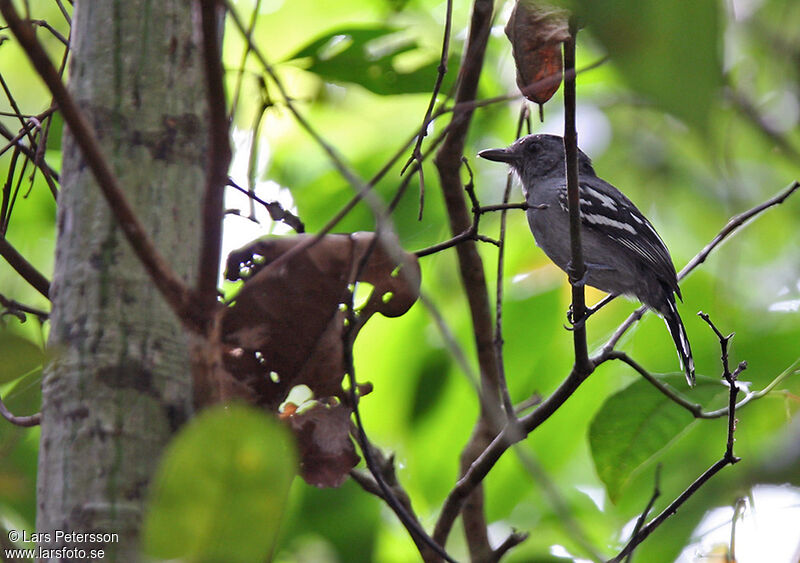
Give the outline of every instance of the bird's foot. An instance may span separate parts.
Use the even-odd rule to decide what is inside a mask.
[[[564,328],[569,331],[572,331],[583,328],[587,319],[596,311],[590,307],[586,307],[584,313],[580,319],[574,320],[574,313],[572,304],[570,304],[567,313],[567,319],[570,326],[565,326]]]
[[[600,301],[594,307],[586,306],[585,311],[581,318],[576,321],[574,317],[573,307],[571,303],[567,312],[567,320],[571,326],[565,328],[570,331],[573,331],[584,327],[587,319],[615,298],[617,295],[610,294]]]

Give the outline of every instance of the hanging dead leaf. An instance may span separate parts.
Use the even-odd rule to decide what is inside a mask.
[[[288,417],[289,425],[297,437],[301,461],[300,470],[301,476],[310,484],[320,487],[338,487],[345,481],[350,470],[357,464],[360,459],[350,438],[350,418],[351,410],[340,404],[329,405],[317,401],[314,406]]]
[[[533,0],[517,0],[516,4],[505,28],[505,32],[511,43],[517,72],[516,77],[517,84],[525,97],[541,105],[550,99],[558,89],[562,80],[563,70],[561,43],[569,38],[568,19],[568,12],[562,9],[552,7]]]
[[[310,245],[311,234],[258,241],[229,255],[226,274],[228,280],[245,282],[234,301],[222,314],[223,361],[226,371],[250,390],[252,401],[276,413],[293,387],[307,385],[320,405],[294,412],[292,404],[281,416],[295,431],[301,452],[303,477],[316,486],[338,486],[359,459],[349,436],[350,398],[341,386],[345,372],[343,335],[352,284],[363,281],[373,287],[372,293],[356,313],[356,332],[376,312],[392,317],[402,315],[413,305],[419,295],[420,269],[415,256],[400,250],[396,242],[385,243],[377,239],[375,233],[357,233],[349,235],[326,235]],[[372,388],[359,385],[359,392],[362,396]],[[277,259],[288,252],[295,253],[288,259]]]
[[[391,256],[384,245],[377,242],[374,233],[356,233],[352,235],[327,235],[289,260],[273,267],[271,263],[284,253],[309,241],[310,234],[259,241],[230,255],[227,267],[227,279],[245,279],[245,283],[230,307],[225,311],[222,322],[222,339],[227,348],[225,365],[234,376],[254,388],[259,403],[275,411],[292,386],[306,384],[317,397],[340,396],[343,373],[342,334],[345,318],[343,307],[349,296],[349,284],[360,280],[374,285],[374,291],[358,314],[359,328],[375,311],[390,316],[399,316],[408,310],[417,299],[420,281],[419,265],[413,255],[398,250],[399,256]]]

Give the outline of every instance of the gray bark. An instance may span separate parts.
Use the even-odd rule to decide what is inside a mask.
[[[186,335],[137,260],[114,219],[73,139],[65,132],[63,143],[62,191],[59,196],[57,252],[51,294],[53,304],[49,345],[53,357],[44,375],[41,437],[37,492],[37,531],[51,538],[41,546],[51,548],[67,545],[88,549],[105,549],[105,560],[133,561],[139,559],[139,533],[148,485],[165,444],[191,413],[192,397]],[[144,225],[178,274],[193,283],[196,275],[207,132],[199,37],[193,24],[192,3],[184,0],[141,0],[107,1],[88,0],[75,3],[69,86],[95,128],[105,152]],[[118,542],[55,542],[55,531],[118,533]]]

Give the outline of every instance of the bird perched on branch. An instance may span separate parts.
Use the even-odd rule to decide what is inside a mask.
[[[579,149],[578,167],[582,249],[586,270],[583,282],[610,294],[632,296],[662,316],[675,343],[680,360],[690,386],[694,386],[695,370],[689,340],[676,306],[675,295],[681,298],[675,269],[668,249],[651,224],[628,198],[613,186],[596,175],[589,157]],[[567,272],[571,259],[571,249],[563,138],[557,136],[541,134],[523,137],[507,148],[483,150],[478,156],[491,160],[508,163],[521,180],[523,192],[530,208],[526,211],[529,224],[537,244],[558,267]]]

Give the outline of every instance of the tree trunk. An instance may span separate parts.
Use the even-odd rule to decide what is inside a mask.
[[[40,545],[50,549],[63,546],[105,550],[105,560],[139,560],[139,534],[148,485],[165,443],[191,414],[192,396],[186,336],[130,249],[70,134],[65,133],[63,141],[62,190],[59,197],[57,250],[51,296],[53,304],[49,342],[52,359],[44,375],[41,436],[38,477],[37,531],[49,535]],[[199,40],[193,24],[192,3],[184,0],[145,0],[105,1],[87,0],[74,3],[70,89],[94,127],[106,154],[144,225],[178,274],[193,282],[196,276],[206,140],[205,102]],[[106,543],[67,540],[56,536],[56,531],[115,533]]]

